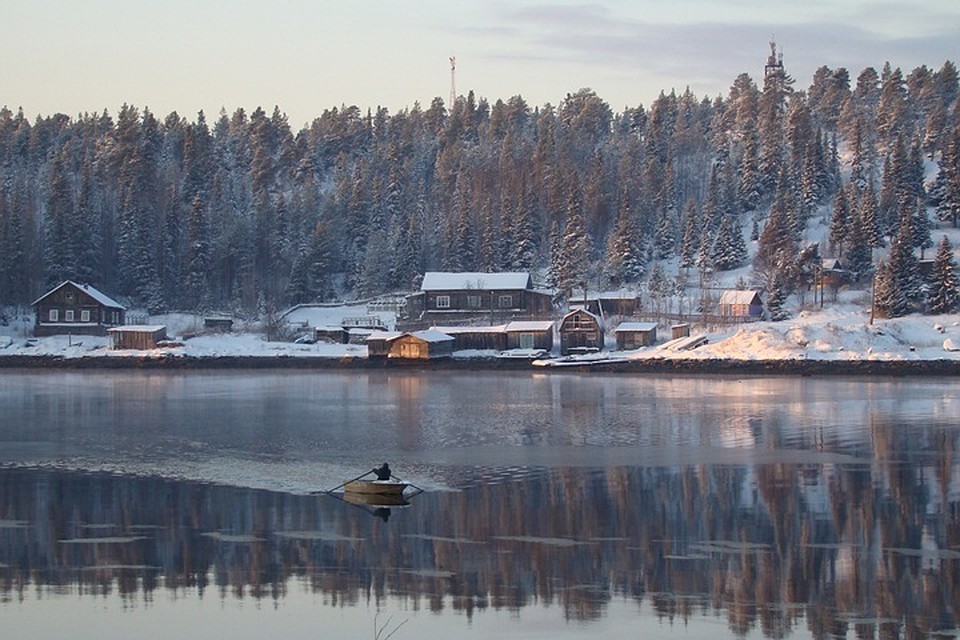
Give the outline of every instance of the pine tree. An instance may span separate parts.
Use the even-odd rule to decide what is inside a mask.
[[[782,281],[777,275],[774,279],[769,291],[767,301],[767,310],[771,321],[777,322],[790,318],[789,313],[785,310],[784,305],[786,301],[786,295]]]
[[[879,261],[874,279],[873,303],[875,312],[878,316],[888,318],[902,317],[910,312],[910,305],[904,292],[897,281],[893,267],[885,261]]]
[[[726,215],[722,221],[711,251],[711,261],[718,271],[724,271],[741,266],[748,256],[747,248],[743,238],[743,231],[738,219],[732,215]]]
[[[960,295],[958,291],[958,282],[952,244],[944,235],[938,246],[931,283],[928,301],[929,312],[935,314],[944,314],[956,311]]]
[[[624,201],[618,215],[615,227],[608,239],[604,272],[607,280],[612,286],[617,287],[630,282],[636,282],[643,274],[643,264],[642,248],[633,218],[632,211],[624,197]]]
[[[833,210],[829,230],[829,239],[831,247],[836,251],[839,256],[843,257],[844,245],[850,230],[851,219],[849,207],[846,196],[845,191],[842,188],[835,193]]]

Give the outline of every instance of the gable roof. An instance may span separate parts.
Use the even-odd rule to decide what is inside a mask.
[[[125,310],[125,307],[97,289],[88,284],[79,284],[70,280],[67,280],[46,293],[31,304],[31,306],[35,306],[44,299],[58,291],[65,286],[71,285],[89,295],[104,306]]]
[[[601,318],[597,315],[582,307],[572,307],[571,310],[564,315],[561,320],[561,324],[566,321],[566,319],[574,315],[579,314],[584,314],[595,320],[599,323],[601,322]]]
[[[472,289],[480,291],[499,290],[524,290],[530,288],[531,282],[530,274],[525,272],[506,272],[494,273],[472,272],[426,272],[421,285],[421,291],[443,291],[466,290]]]
[[[614,331],[615,333],[624,332],[649,332],[657,329],[659,323],[653,322],[633,322],[627,321],[619,324]]]
[[[727,290],[720,296],[719,304],[726,305],[743,305],[762,304],[759,295],[759,291],[755,290]]]

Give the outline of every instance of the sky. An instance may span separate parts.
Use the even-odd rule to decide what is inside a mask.
[[[892,0],[885,2],[858,0],[602,0],[597,2],[440,0],[337,2],[318,0],[166,0],[159,2],[100,0],[0,0],[0,103],[29,116],[108,111],[114,115],[124,103],[148,109],[161,118],[174,111],[192,121],[201,108],[209,121],[225,111],[280,108],[296,131],[330,108],[353,104],[365,109],[384,106],[392,113],[451,95],[450,56],[456,57],[455,87],[460,96],[471,90],[491,103],[520,94],[531,107],[560,103],[567,94],[590,87],[616,111],[649,104],[662,92],[692,90],[698,97],[726,95],[736,76],[745,72],[760,82],[772,38],[782,51],[785,67],[800,89],[807,88],[817,67],[847,67],[853,80],[868,65],[880,69],[886,61],[906,72],[923,64],[937,71],[946,60],[960,63],[960,3],[955,0]]]

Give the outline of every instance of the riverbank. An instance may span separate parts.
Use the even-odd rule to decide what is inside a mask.
[[[513,371],[526,370],[537,373],[581,373],[685,375],[725,375],[748,376],[777,375],[812,376],[960,376],[960,361],[954,359],[897,361],[877,360],[796,360],[680,359],[654,358],[580,361],[554,361],[548,366],[541,360],[536,367],[530,360],[488,357],[450,358],[432,361],[407,361],[350,357],[336,358],[299,358],[284,356],[227,356],[195,357],[165,354],[118,357],[6,356],[0,358],[0,371],[53,369],[60,370],[241,370],[317,370],[466,371]]]

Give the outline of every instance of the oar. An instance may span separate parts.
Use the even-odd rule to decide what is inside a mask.
[[[362,479],[374,472],[371,470],[351,480],[349,480],[333,488],[326,491],[326,493],[331,493],[345,486],[350,483]]]
[[[401,482],[405,482],[409,486],[413,488],[418,492],[425,492],[424,489],[410,482],[405,481],[400,478],[394,474],[391,474],[393,479]]]

